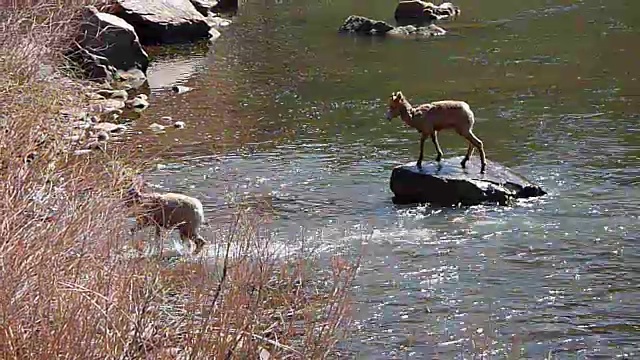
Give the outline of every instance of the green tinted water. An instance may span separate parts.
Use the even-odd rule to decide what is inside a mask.
[[[639,356],[640,254],[636,247],[639,236],[640,94],[638,62],[640,51],[640,3],[631,1],[557,0],[481,1],[459,0],[462,16],[454,22],[441,22],[449,35],[427,41],[373,39],[340,35],[335,32],[347,15],[358,14],[393,22],[393,0],[301,1],[250,1],[243,4],[236,20],[211,47],[188,48],[170,56],[159,54],[150,72],[152,106],[138,123],[141,129],[167,115],[187,123],[187,128],[157,136],[162,145],[167,146],[166,167],[150,175],[148,179],[168,190],[183,191],[201,198],[210,217],[224,223],[225,192],[246,193],[269,203],[275,237],[285,243],[303,238],[327,247],[358,249],[367,234],[363,265],[357,281],[356,325],[349,354],[369,359],[410,358],[499,358],[519,343],[523,349],[522,358],[540,359],[551,353],[557,358],[606,358]],[[388,123],[384,118],[386,97],[399,89],[414,103],[449,98],[466,100],[477,116],[476,133],[484,142],[488,158],[511,167],[546,188],[551,195],[510,208],[485,207],[440,210],[392,206],[388,180],[392,167],[417,158],[418,135],[399,121]],[[442,133],[440,141],[446,156],[463,155],[466,143],[455,135]],[[175,83],[195,87],[190,93],[174,95],[167,88]],[[432,160],[436,152],[427,144],[427,158]]]

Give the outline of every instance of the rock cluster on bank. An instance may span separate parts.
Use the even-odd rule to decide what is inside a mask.
[[[147,79],[146,74],[150,61],[144,45],[176,44],[216,38],[221,34],[215,29],[230,25],[230,20],[219,17],[219,12],[236,11],[238,4],[237,0],[115,0],[110,4],[99,9],[94,6],[86,6],[81,15],[81,26],[73,44],[66,53],[67,57],[76,64],[86,78],[99,81],[97,87],[86,94],[88,105],[80,104],[75,108],[62,110],[60,115],[70,123],[68,139],[73,153],[80,155],[96,150],[104,151],[109,140],[126,132],[129,122],[149,106],[147,94],[140,92]],[[176,121],[171,126],[180,129],[186,127],[182,121]],[[179,87],[178,93],[189,91],[187,87]]]
[[[217,13],[237,9],[237,0],[229,1],[197,0],[115,0],[112,4],[99,9],[88,5],[82,13],[82,24],[74,45],[67,52],[68,57],[78,65],[87,78],[111,82],[125,81],[135,88],[146,81],[146,72],[149,65],[149,57],[142,46],[152,44],[156,45],[184,43],[217,38],[220,34],[217,29],[228,25],[231,21],[219,17]]]

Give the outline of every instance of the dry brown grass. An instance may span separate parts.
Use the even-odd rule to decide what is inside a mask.
[[[160,259],[125,257],[122,250],[131,241],[126,231],[132,224],[122,209],[119,192],[143,164],[127,155],[127,162],[116,152],[98,153],[88,156],[69,155],[68,120],[59,115],[61,110],[81,106],[86,85],[58,76],[49,76],[45,82],[38,74],[41,64],[60,65],[59,46],[73,27],[58,20],[72,17],[78,7],[71,3],[45,2],[4,4],[0,12],[0,141],[0,340],[0,359],[255,359],[267,354],[273,359],[316,359],[328,357],[348,324],[349,288],[358,264],[347,263],[338,257],[322,268],[312,257],[302,256],[282,261],[268,245],[271,240],[261,235],[259,223],[251,213],[239,210],[229,228],[215,244],[220,250],[214,258],[171,262]]]

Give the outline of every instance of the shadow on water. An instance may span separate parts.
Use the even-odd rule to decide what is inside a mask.
[[[338,36],[336,29],[349,14],[363,15],[393,23],[393,6],[387,1],[246,1],[234,21],[210,47],[178,51],[158,50],[150,69],[151,105],[134,126],[154,140],[145,145],[147,151],[166,147],[164,166],[146,177],[164,189],[189,193],[202,199],[209,217],[224,223],[232,196],[253,203],[273,218],[268,227],[282,243],[294,243],[304,237],[335,251],[364,248],[363,266],[357,281],[354,338],[344,345],[354,357],[372,359],[407,358],[476,358],[514,354],[527,358],[632,358],[638,355],[640,256],[638,251],[640,139],[637,65],[640,3],[613,0],[605,3],[596,0],[458,1],[463,14],[454,21],[439,24],[452,34],[425,42]],[[441,98],[459,98],[469,102],[477,118],[475,133],[484,141],[488,158],[512,168],[550,192],[544,198],[521,201],[511,207],[440,208],[393,206],[388,181],[393,167],[416,159],[419,136],[400,122],[384,120],[385,98],[399,89],[415,104]],[[154,135],[146,127],[166,115],[186,122],[187,128]],[[439,140],[447,157],[465,154],[466,144],[456,134],[442,133]],[[168,88],[179,83],[195,90],[176,95]],[[427,147],[427,159],[435,154]]]

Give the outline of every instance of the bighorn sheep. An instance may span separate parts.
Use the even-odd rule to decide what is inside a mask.
[[[127,197],[125,202],[127,206],[133,209],[136,216],[136,225],[129,231],[132,235],[137,231],[148,226],[155,226],[157,240],[159,240],[162,228],[172,230],[176,227],[179,231],[181,240],[186,245],[191,239],[195,244],[195,248],[192,254],[196,255],[201,251],[205,243],[204,239],[200,234],[200,227],[205,221],[203,207],[201,203],[198,199],[185,195],[176,193],[142,193],[134,188],[130,188],[127,193]]]
[[[416,166],[420,169],[423,158],[425,140],[430,136],[437,152],[436,162],[440,162],[443,154],[437,138],[438,131],[446,129],[453,129],[460,135],[467,139],[469,143],[466,155],[461,163],[463,169],[472,155],[475,147],[479,150],[481,159],[481,173],[485,173],[486,163],[486,158],[482,141],[473,134],[474,115],[468,104],[463,101],[449,100],[437,101],[413,107],[400,91],[392,93],[389,101],[386,117],[389,121],[398,116],[408,125],[416,129],[421,133],[420,146],[420,153]]]

